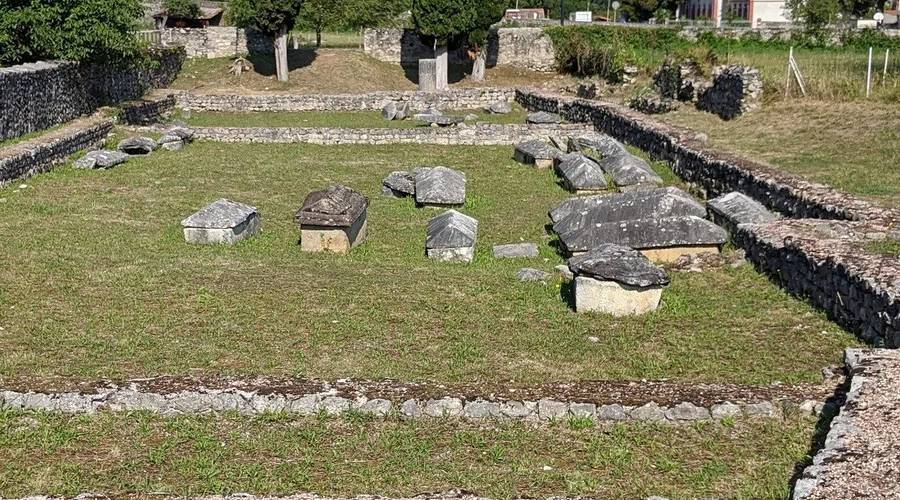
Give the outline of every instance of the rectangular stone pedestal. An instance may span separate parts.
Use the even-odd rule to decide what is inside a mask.
[[[322,226],[301,225],[301,250],[309,252],[332,252],[345,254],[365,240],[367,227],[367,215],[365,211],[352,226],[343,228]]]
[[[594,312],[610,314],[616,316],[638,315],[656,310],[661,302],[662,287],[639,288],[626,286],[613,281],[602,281],[588,277],[578,276],[575,279],[575,292],[576,312],[581,313]]]
[[[474,259],[475,247],[462,247],[460,248],[450,248],[428,249],[426,251],[427,256],[432,259],[445,262],[455,262],[470,263]]]

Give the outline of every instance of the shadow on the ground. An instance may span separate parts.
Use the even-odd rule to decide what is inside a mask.
[[[310,66],[314,62],[317,57],[317,53],[315,49],[309,48],[302,48],[295,50],[289,47],[288,54],[288,72]],[[276,75],[276,71],[274,53],[269,53],[253,52],[249,54],[248,59],[252,64],[255,72],[263,76],[271,76]]]

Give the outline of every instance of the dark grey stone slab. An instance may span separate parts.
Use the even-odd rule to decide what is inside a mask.
[[[518,161],[527,164],[532,164],[537,160],[553,160],[561,156],[563,153],[540,140],[535,139],[519,143],[515,145],[514,157]]]
[[[572,151],[579,151],[589,156],[594,156],[607,157],[628,154],[626,147],[621,143],[607,135],[594,132],[583,134],[569,139],[569,149]]]
[[[484,109],[488,112],[494,114],[507,114],[512,112],[512,106],[509,102],[503,101],[499,101],[489,105]]]
[[[415,117],[420,121],[428,125],[435,125],[441,127],[446,127],[456,125],[464,122],[464,118],[462,117],[438,114],[425,113],[427,114],[420,114]]]
[[[561,117],[557,114],[550,113],[548,112],[540,111],[533,113],[529,114],[526,119],[526,123],[531,124],[558,124],[562,122]]]
[[[639,186],[660,186],[664,183],[659,175],[655,173],[647,162],[640,158],[629,153],[625,153],[617,156],[612,156],[604,157],[600,164],[601,168],[609,175],[617,186],[624,188]]]
[[[591,223],[580,229],[559,234],[560,240],[569,252],[584,252],[597,248],[601,245],[611,243],[638,249],[648,249],[672,247],[703,246],[720,245],[726,242],[727,234],[724,229],[705,219],[692,216],[678,216],[661,218],[630,220],[611,222]]]
[[[613,244],[603,244],[585,254],[570,258],[568,262],[569,268],[575,276],[586,276],[605,281],[613,281],[626,285],[643,288],[654,286],[666,286],[669,282],[669,278],[664,269],[654,264],[643,254],[629,247]]]
[[[392,195],[400,197],[405,196],[415,196],[415,181],[416,173],[405,171],[396,171],[390,173],[383,181],[383,186],[391,191]]]
[[[603,169],[595,162],[591,159],[581,154],[570,154],[565,156],[557,167],[558,173],[570,190],[575,191],[584,191],[603,190],[607,188],[608,184]]]
[[[461,172],[441,166],[417,171],[415,183],[415,195],[417,203],[423,205],[456,206],[464,204],[466,195],[466,175]]]
[[[470,248],[474,246],[477,240],[478,220],[454,210],[449,210],[429,220],[427,228],[426,249]]]
[[[156,141],[149,137],[135,136],[122,140],[118,145],[117,149],[122,152],[126,153],[133,156],[140,155],[146,155],[151,153],[156,150],[159,146]]]
[[[751,223],[764,223],[777,220],[777,216],[765,208],[762,204],[743,194],[735,191],[726,194],[711,200],[707,203],[714,221],[726,223],[731,227],[735,227],[740,224]]]
[[[229,229],[237,227],[258,213],[256,207],[232,201],[222,198],[208,205],[199,211],[184,219],[181,223],[183,227],[188,228],[213,229]]]
[[[539,253],[538,245],[534,243],[517,243],[513,244],[497,245],[493,247],[492,251],[495,258],[528,258],[537,257]]]
[[[129,159],[129,155],[120,151],[108,150],[89,151],[85,156],[74,163],[74,168],[85,169],[105,169],[114,167],[123,163]]]
[[[668,187],[621,193],[572,198],[563,202],[550,211],[549,215],[554,224],[554,230],[558,232],[569,232],[592,222],[609,222],[634,219],[655,218],[675,216],[689,216],[705,217],[706,209],[688,194],[676,187]]]
[[[348,187],[341,185],[335,185],[322,190],[310,193],[305,200],[301,208],[296,215],[296,219],[301,226],[351,227],[357,220],[367,209],[369,201],[364,195]]]

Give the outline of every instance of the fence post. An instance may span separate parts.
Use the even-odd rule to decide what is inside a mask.
[[[886,81],[888,66],[889,57],[890,49],[886,49],[885,56],[883,72],[882,79],[882,86],[886,86]]]
[[[871,46],[868,53],[867,75],[866,82],[866,98],[870,97],[871,91],[871,81],[872,65],[873,49]]]
[[[790,87],[792,66],[793,54],[793,47],[791,46],[790,48],[788,61],[787,66],[785,85],[785,98],[788,98],[790,93]]]

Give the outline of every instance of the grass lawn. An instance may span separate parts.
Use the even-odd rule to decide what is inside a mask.
[[[900,239],[887,239],[880,241],[872,242],[865,246],[868,251],[869,251],[883,255],[896,257],[900,258]]]
[[[82,379],[192,373],[293,375],[330,378],[352,377],[474,382],[665,378],[762,384],[818,380],[821,366],[840,362],[843,348],[857,341],[804,303],[792,298],[748,266],[705,273],[675,273],[658,312],[634,318],[574,314],[567,304],[568,286],[555,279],[547,285],[519,283],[514,276],[522,266],[551,270],[561,262],[545,229],[547,210],[566,196],[550,171],[537,171],[513,162],[510,147],[239,145],[199,142],[178,153],[160,151],[110,171],[77,171],[67,167],[30,179],[28,189],[0,189],[0,251],[6,264],[0,268],[0,381],[62,377]],[[412,201],[380,197],[380,181],[389,171],[424,164],[448,165],[468,173],[467,212],[480,220],[478,251],[473,265],[437,263],[424,257],[425,226],[436,210],[415,208]],[[293,216],[308,192],[340,181],[371,196],[369,240],[348,256],[301,253]],[[179,221],[220,196],[258,206],[263,218],[263,234],[233,247],[185,245]],[[493,260],[490,246],[522,240],[539,242],[542,256],[527,261]]]
[[[245,492],[277,495],[310,491],[326,495],[384,494],[407,495],[459,488],[494,497],[581,495],[603,498],[643,498],[653,494],[674,498],[724,497],[733,498],[786,498],[795,463],[804,461],[815,424],[809,417],[673,426],[634,424],[594,427],[578,421],[543,428],[511,423],[474,424],[455,421],[372,421],[352,416],[344,419],[308,418],[273,415],[251,418],[230,415],[162,418],[140,413],[72,416],[0,411],[0,496],[17,497],[29,494],[74,495],[88,491],[116,496],[149,494],[188,495]]]
[[[177,80],[170,86],[174,89],[229,93],[264,91],[281,91],[299,93],[339,94],[387,90],[417,90],[417,77],[415,69],[408,74],[400,64],[381,62],[356,49],[305,49],[289,50],[290,81],[286,83],[276,82],[273,56],[261,55],[250,56],[255,69],[239,77],[229,74],[228,69],[232,62],[232,58],[210,59],[187,59]],[[488,68],[484,82],[471,82],[455,65],[449,74],[452,87],[503,87],[561,85],[572,82],[572,78],[508,67]]]
[[[771,164],[779,168],[869,199],[889,207],[900,208],[900,164],[896,161],[900,154],[900,117],[891,106],[876,102],[857,101],[852,103],[843,103],[796,99],[787,101],[767,103],[760,109],[731,121],[723,121],[714,115],[697,111],[686,105],[678,112],[658,116],[659,120],[687,127],[707,133],[711,146],[736,152]]]
[[[401,121],[386,121],[378,111],[368,112],[323,112],[313,111],[309,112],[182,112],[188,124],[199,127],[332,127],[355,128],[405,128],[424,127],[422,123],[412,118]],[[528,113],[520,106],[515,106],[513,112],[508,114],[491,114],[479,109],[446,111],[445,114],[464,116],[471,114],[477,115],[478,119],[466,123],[517,124],[524,124]]]

